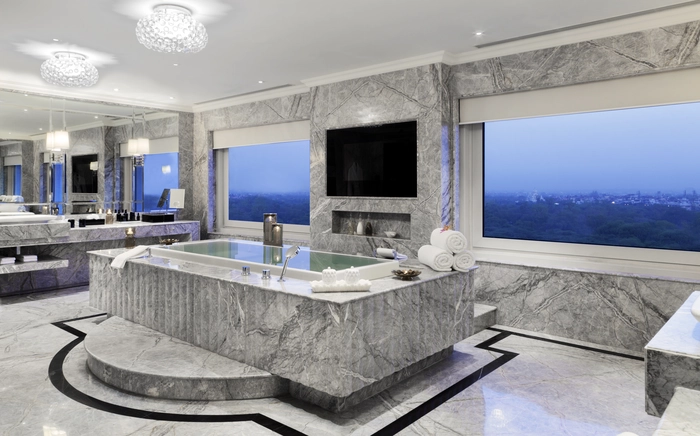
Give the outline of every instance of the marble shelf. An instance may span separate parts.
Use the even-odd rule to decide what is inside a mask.
[[[664,412],[672,398],[676,387],[683,387],[700,391],[700,324],[692,315],[690,310],[693,304],[700,296],[700,291],[694,291],[684,303],[645,347],[646,385],[646,412],[655,416],[661,416]]]
[[[38,261],[34,262],[18,262],[8,265],[0,265],[0,274],[6,274],[54,269],[65,268],[69,266],[69,262],[70,261],[49,256],[42,257],[39,257]]]
[[[67,242],[69,236],[70,224],[66,221],[54,221],[46,223],[34,223],[10,224],[0,225],[0,247],[13,247]]]

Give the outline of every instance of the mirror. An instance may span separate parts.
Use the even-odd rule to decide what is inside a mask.
[[[134,109],[138,115],[144,112],[143,108],[101,102],[83,101],[77,99],[50,97],[0,88],[0,194],[16,190],[18,185],[26,203],[41,204],[32,211],[42,210],[42,206],[51,203],[63,203],[68,206],[64,209],[52,204],[50,211],[63,210],[67,213],[81,213],[82,209],[110,208],[115,209],[130,208],[131,204],[123,205],[125,189],[124,167],[122,163],[121,146],[134,136],[143,136],[144,128],[139,120],[133,126],[132,117]],[[145,109],[146,135],[155,138],[166,138],[178,135],[177,113]],[[50,118],[55,131],[64,127],[64,115],[66,129],[69,133],[70,148],[56,153],[45,150],[46,133],[50,131]],[[20,166],[5,166],[4,158],[11,155],[23,160]]]
[[[98,173],[99,163],[97,154],[91,154],[87,155],[71,156],[72,174],[72,193],[98,193]]]

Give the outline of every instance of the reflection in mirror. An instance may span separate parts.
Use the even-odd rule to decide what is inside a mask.
[[[65,214],[64,203],[65,199],[64,195],[65,185],[65,167],[64,163],[65,159],[65,155],[52,153],[52,162],[50,166],[50,173],[51,211],[52,214]]]
[[[72,176],[72,193],[98,193],[98,171],[99,163],[97,154],[91,154],[87,155],[71,156]]]

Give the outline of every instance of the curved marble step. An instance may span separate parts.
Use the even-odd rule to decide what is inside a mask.
[[[287,394],[289,386],[288,380],[208,351],[161,333],[118,317],[111,317],[89,332],[83,342],[88,356],[87,362],[91,372],[103,382],[123,390],[152,397],[188,400],[222,400],[264,398]]]

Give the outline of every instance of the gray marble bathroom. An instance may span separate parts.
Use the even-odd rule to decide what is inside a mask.
[[[34,16],[30,3],[6,7],[0,52],[0,140],[0,435],[517,435],[700,435],[700,201],[695,191],[695,103],[700,101],[700,4],[681,0],[560,5],[540,0],[531,5],[465,5],[460,2],[349,5],[273,2],[276,12],[227,0],[184,1],[175,5],[68,1],[90,19],[88,25],[46,0],[34,5],[66,22]],[[648,122],[617,124],[613,141],[596,132],[607,114],[645,109],[673,111]],[[150,21],[173,18],[193,23],[194,41],[170,35],[148,43]],[[90,61],[100,74],[59,83],[52,69],[72,60]],[[529,119],[566,120],[579,116],[599,117],[585,127],[525,131]],[[576,148],[581,154],[562,163],[536,149],[550,138],[559,149]],[[520,128],[506,136],[511,152],[493,152],[497,128],[509,123]],[[516,188],[491,192],[497,170],[513,178]],[[614,152],[615,140],[636,132],[646,138]],[[49,32],[35,37],[18,23],[41,22]],[[586,175],[578,192],[566,188],[580,168]],[[58,130],[65,129],[70,146],[56,148]],[[604,183],[617,183],[628,191],[607,192]],[[517,179],[532,162],[532,180]],[[607,162],[599,169],[584,166],[595,159]],[[624,168],[635,165],[640,175],[626,175]],[[321,17],[342,18],[330,27]]]

